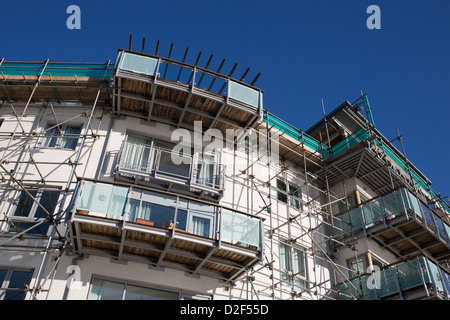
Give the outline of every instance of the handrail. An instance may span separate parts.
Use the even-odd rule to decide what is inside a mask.
[[[85,211],[84,214],[94,214],[95,217],[102,213],[108,218],[120,220],[129,221],[127,216],[129,208],[130,200],[135,199],[131,192],[148,192],[148,195],[155,194],[159,194],[164,195],[164,199],[168,200],[172,197],[175,201],[171,204],[155,203],[149,197],[148,203],[174,210],[172,216],[164,217],[174,222],[177,217],[176,214],[178,210],[188,210],[195,214],[205,215],[207,211],[214,217],[217,224],[213,234],[207,237],[217,240],[226,240],[246,243],[250,245],[256,246],[255,240],[258,241],[257,247],[262,250],[264,241],[263,218],[238,211],[218,204],[214,204],[176,194],[176,195],[171,194],[168,198],[166,192],[141,187],[90,179],[79,178],[73,202],[71,203],[72,221],[74,218],[74,214],[80,210]],[[190,204],[186,209],[180,206],[182,199],[188,200]],[[90,187],[90,191],[84,199],[83,192],[88,184]],[[199,204],[204,205],[202,211],[196,207]],[[140,218],[146,220],[143,216],[134,216],[134,218]],[[161,217],[157,224],[162,225]],[[256,231],[258,237],[254,239]],[[162,227],[167,229],[168,225]],[[194,207],[190,206],[194,203]]]
[[[394,294],[399,294],[402,298],[404,291],[414,288],[422,287],[428,284],[433,284],[434,289],[438,289],[443,290],[445,295],[448,299],[450,288],[450,283],[448,282],[450,275],[446,270],[430,261],[427,257],[421,256],[410,260],[399,262],[383,267],[374,274],[365,272],[349,279],[348,281],[359,281],[362,286],[358,286],[361,290],[358,294],[366,300],[378,300]],[[336,283],[336,287],[341,287],[340,292],[342,292],[348,289],[343,286],[346,281]],[[388,279],[387,272],[392,272],[393,279]],[[376,284],[372,283],[373,287],[369,287],[368,283],[374,280],[378,282]],[[411,264],[416,264],[417,269],[411,268]],[[390,291],[390,285],[396,288]],[[346,294],[338,293],[344,296]],[[437,274],[438,278],[435,277]]]
[[[118,166],[119,171],[121,170],[130,170],[134,172],[141,173],[150,174],[154,173],[171,174],[171,173],[161,169],[160,166],[165,164],[161,162],[161,155],[165,153],[173,155],[180,156],[190,160],[184,165],[189,165],[189,174],[180,175],[180,178],[185,179],[189,179],[192,185],[198,185],[213,189],[214,190],[223,190],[224,183],[225,165],[219,163],[210,159],[202,158],[197,155],[182,155],[177,153],[172,150],[134,142],[124,141],[121,148]],[[139,146],[145,149],[147,153],[146,159],[140,159],[139,163],[127,163],[125,158],[128,156],[127,147],[130,146]],[[205,164],[213,167],[212,175],[204,177],[211,179],[211,183],[201,183],[200,178],[195,175],[199,172],[198,165],[200,164]],[[144,154],[145,153],[142,149],[140,153]],[[175,171],[173,174],[176,175]]]

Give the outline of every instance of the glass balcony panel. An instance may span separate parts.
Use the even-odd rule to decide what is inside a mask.
[[[107,214],[108,217],[118,218],[122,217],[126,201],[128,191],[127,187],[116,186],[98,183],[89,182],[85,182],[77,205],[77,209],[82,210],[86,210],[92,212]]]
[[[428,264],[430,273],[433,280],[434,285],[436,286],[439,291],[444,292],[444,284],[440,273],[440,269],[432,262],[428,260]]]
[[[424,286],[423,279],[421,273],[421,267],[418,260],[416,259],[401,264],[397,266],[398,274],[399,279],[402,290],[406,290],[420,286]]]
[[[342,291],[341,295],[339,297],[340,300],[366,299],[367,299],[369,300],[370,299],[365,297],[367,293],[369,298],[371,295],[368,291],[367,286],[364,290],[364,286],[366,283],[366,276],[363,276],[363,277],[350,280],[348,283],[343,283],[339,285],[338,284],[338,289]],[[365,292],[365,289],[367,289],[367,292]],[[362,286],[359,285],[361,284]]]
[[[178,208],[177,215],[177,219],[175,227],[181,230],[187,231],[187,223],[188,211],[183,209]]]
[[[235,212],[229,210],[223,209],[222,211],[221,236],[222,240],[227,240],[233,243],[242,243],[260,248],[261,234],[260,220],[258,219]]]
[[[363,224],[361,212],[361,208],[355,208],[338,216],[333,219],[334,225],[334,235],[337,237],[346,236],[355,232],[359,231],[362,227]]]
[[[137,55],[130,53],[124,53],[121,65],[120,64],[120,69],[123,70],[139,73],[147,75],[154,76],[155,74],[158,62],[158,59]]]
[[[366,227],[369,227],[383,220],[384,217],[381,202],[379,198],[368,203],[362,207],[363,212],[365,221]]]
[[[391,268],[383,270],[380,273],[380,285],[378,290],[378,294],[380,298],[388,296],[397,293],[398,291],[396,276],[394,268]]]
[[[344,222],[341,219],[341,215],[336,217],[333,220],[333,229],[332,227],[333,236],[336,238],[340,238],[338,237],[344,236],[343,226]]]
[[[376,286],[379,285],[375,283],[376,277],[372,277],[368,275],[361,277],[361,285],[364,299],[367,300],[375,300],[377,299],[376,292]],[[369,285],[368,287],[369,282],[372,285],[369,289]]]
[[[434,220],[435,224],[436,227],[440,237],[446,241],[448,241],[446,231],[444,225],[445,225],[441,218],[434,213],[432,213],[432,216]]]
[[[401,189],[393,192],[381,198],[384,206],[386,216],[391,217],[395,215],[405,211],[405,208],[403,204],[402,194],[400,193],[404,190]]]
[[[448,224],[444,223],[444,227],[446,234],[447,238],[446,238],[448,243],[450,244],[450,226]]]
[[[441,269],[442,279],[444,285],[448,294],[450,295],[450,274],[447,273]]]
[[[258,109],[260,102],[260,96],[259,91],[240,84],[233,81],[229,81],[229,97],[254,107]]]
[[[406,195],[407,195],[410,205],[411,208],[414,212],[417,215],[422,219],[423,219],[423,215],[421,210],[420,208],[420,204],[419,200],[408,191],[407,191]]]
[[[421,205],[422,212],[429,227],[433,229],[434,231],[434,223],[433,219],[431,215],[431,210],[425,205],[421,202],[420,203],[420,207]]]
[[[351,225],[351,232],[355,232],[362,228],[363,223],[362,218],[361,209],[359,208],[355,208],[351,210],[348,213],[350,219]]]

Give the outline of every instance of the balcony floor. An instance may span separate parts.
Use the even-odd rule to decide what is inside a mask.
[[[121,260],[145,263],[155,267],[165,267],[184,271],[190,274],[197,274],[215,278],[228,282],[232,282],[260,261],[260,252],[236,245],[194,235],[182,230],[171,230],[147,226],[135,223],[96,217],[76,213],[72,218],[70,223],[71,237],[74,253],[81,254],[88,254],[104,256]]]
[[[437,238],[429,227],[424,226],[420,218],[408,217],[404,214],[400,214],[393,218],[386,221],[386,225],[383,221],[366,229],[368,237],[374,239],[383,247],[389,250],[398,256],[405,259],[416,256],[420,253],[425,254],[434,258],[441,263],[444,262],[450,258],[450,248],[443,239]]]

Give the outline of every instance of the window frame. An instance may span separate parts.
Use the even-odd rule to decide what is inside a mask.
[[[21,268],[1,267],[0,265],[0,270],[5,270],[6,272],[4,279],[0,282],[0,301],[4,301],[5,300],[5,296],[8,292],[9,291],[3,289],[8,289],[11,282],[12,277],[16,271],[23,272],[29,272],[30,274],[30,279],[28,284],[29,286],[33,278],[34,270],[35,269],[27,268]],[[23,299],[19,300],[24,300],[26,296],[27,292],[24,292],[17,295],[23,294]]]
[[[293,246],[280,242],[279,248],[280,252],[280,279],[289,286],[293,287],[297,289],[309,289],[308,274],[307,256],[306,249],[301,247]],[[297,252],[297,257],[301,255],[303,262],[303,276],[298,272],[294,274],[294,267],[292,263],[299,265],[299,261],[294,261],[294,253]],[[285,251],[290,253],[285,256],[283,261],[282,256],[283,246]],[[289,258],[289,261],[285,260]]]
[[[277,178],[276,180],[277,196],[277,200],[282,202],[286,204],[290,207],[296,210],[301,210],[302,207],[300,199],[301,199],[301,188],[295,184],[290,182],[286,183],[283,179]],[[283,188],[284,185],[284,190]]]
[[[215,216],[211,214],[204,213],[198,212],[194,210],[186,209],[187,213],[186,230],[191,233],[191,234],[209,238],[213,238],[215,222]],[[193,224],[193,219],[194,217],[198,217],[203,219],[207,219],[210,221],[209,230],[209,234],[206,236],[193,233],[191,227]]]
[[[45,207],[41,202],[43,198],[45,192],[54,192],[58,194],[56,196],[53,210],[49,210],[49,208],[46,208],[49,213],[53,214],[57,208],[60,202],[62,189],[38,188],[29,188],[25,189],[37,200],[35,202],[28,193],[23,190],[17,190],[11,206],[9,217],[9,221],[12,222],[7,224],[7,232],[22,232],[30,227],[20,228],[17,231],[13,225],[16,223],[29,223],[36,224],[47,219],[47,216],[43,217],[36,216],[36,214],[40,208],[37,202]],[[27,216],[23,215],[24,216],[15,215],[17,209],[19,204],[22,200],[22,196],[28,197],[28,201],[31,201],[31,205]],[[51,225],[47,224],[45,233],[39,232],[35,233],[36,229],[35,227],[29,231],[25,233],[28,235],[40,235],[47,236]],[[45,221],[42,225],[46,225]],[[37,192],[34,194],[32,193]]]
[[[70,123],[58,124],[55,122],[47,121],[44,131],[44,135],[49,135],[44,137],[43,136],[39,147],[44,148],[56,149],[67,150],[76,150],[79,143],[79,137],[81,134],[83,128],[83,124],[79,123]],[[73,148],[63,147],[61,146],[64,139],[76,139],[76,143],[74,144]],[[75,134],[71,134],[65,133],[69,127],[76,127],[80,129],[79,133]],[[53,127],[58,129],[58,135],[50,135],[50,132],[46,132]],[[53,139],[55,139],[54,145],[50,145]],[[77,137],[67,136],[68,135],[77,135]]]
[[[346,259],[346,266],[347,264],[349,278],[354,278],[365,273],[366,273],[367,268],[368,264],[367,257],[367,253],[365,253],[349,259]],[[362,263],[362,270],[358,271],[353,268],[353,265],[358,265],[358,269],[359,267],[358,261],[360,260]]]

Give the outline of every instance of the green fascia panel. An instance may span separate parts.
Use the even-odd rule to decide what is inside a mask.
[[[262,122],[267,122],[269,127],[272,127],[280,131],[294,139],[300,143],[302,142],[302,135],[304,140],[304,144],[313,150],[323,155],[328,155],[329,151],[328,147],[324,146],[316,140],[302,132],[298,129],[289,124],[266,111],[263,114]]]
[[[104,74],[106,78],[111,78],[114,67],[113,65],[109,65],[105,75],[105,69],[108,64],[86,63],[48,63],[42,75],[43,76],[49,76],[56,77],[61,76],[74,77],[75,75],[78,77],[94,77],[103,78]],[[15,75],[36,76],[36,77],[40,75],[45,64],[46,63],[24,62],[3,62],[0,66],[0,70],[5,76],[8,75],[14,76]]]

